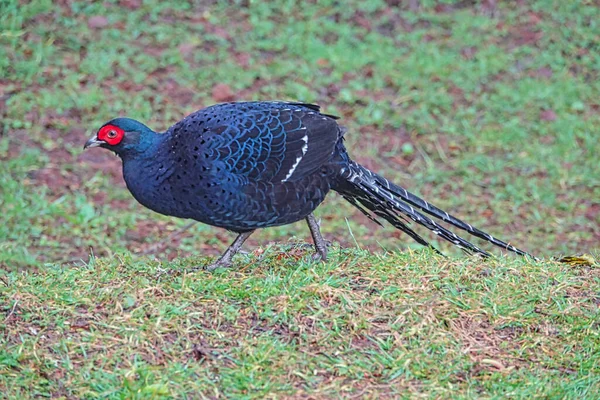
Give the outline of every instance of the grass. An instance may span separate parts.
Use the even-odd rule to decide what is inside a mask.
[[[598,9],[591,1],[565,2],[543,1],[501,4],[450,1],[384,2],[242,2],[179,3],[142,1],[66,2],[8,0],[0,3],[0,245],[0,389],[10,397],[123,398],[204,397],[495,397],[598,398],[598,266],[566,266],[549,260],[558,254],[597,253],[600,234],[599,94]],[[317,102],[349,128],[346,141],[354,159],[471,223],[542,257],[538,263],[503,257],[487,262],[461,257],[451,248],[433,240],[451,258],[441,259],[424,251],[391,228],[377,228],[341,199],[332,195],[318,211],[326,237],[338,243],[328,264],[310,264],[295,244],[309,236],[303,223],[263,230],[248,241],[252,253],[239,257],[234,271],[160,276],[160,269],[182,270],[222,251],[233,237],[207,226],[161,217],[137,205],[122,183],[119,160],[104,151],[80,151],[83,144],[103,122],[121,114],[139,119],[160,131],[195,109],[224,100],[278,99]]]
[[[504,259],[475,266],[472,260],[447,260],[424,253],[394,253],[381,258],[364,252],[335,250],[330,263],[316,264],[298,258],[300,252],[267,251],[259,262],[253,255],[241,258],[238,271],[157,277],[159,262],[125,255],[96,260],[77,268],[50,266],[39,272],[10,276],[5,288],[6,314],[3,324],[3,348],[0,358],[0,386],[10,399],[31,396],[102,397],[116,398],[215,397],[251,398],[281,396],[354,397],[411,396],[445,397],[596,398],[600,392],[598,316],[598,269],[571,268],[554,262],[534,263]],[[168,268],[180,269],[196,258],[169,264]]]

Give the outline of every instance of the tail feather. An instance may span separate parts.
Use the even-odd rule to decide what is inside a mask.
[[[403,201],[419,208],[424,212],[428,214],[441,219],[441,220],[466,231],[471,234],[487,241],[493,244],[523,256],[532,256],[524,251],[519,249],[512,245],[494,237],[451,215],[446,212],[411,193],[405,189],[388,181],[384,178],[371,173],[378,184],[384,186],[394,195],[400,197]]]
[[[442,238],[470,253],[476,253],[488,258],[490,254],[440,225],[430,218],[414,209],[413,206],[419,208],[424,212],[491,243],[520,255],[533,257],[529,254],[466,223],[425,201],[401,187],[372,172],[356,163],[351,162],[350,167],[345,173],[346,181],[336,189],[349,201],[372,219],[368,212],[356,204],[358,202],[377,215],[385,219],[397,228],[407,233],[421,244],[431,247],[428,243],[406,225],[407,220],[403,218],[401,214],[426,227]]]
[[[424,239],[418,234],[408,227],[405,220],[402,217],[395,214],[389,210],[378,205],[365,197],[357,197],[359,196],[352,197],[344,195],[343,197],[357,208],[370,219],[379,225],[383,225],[377,219],[360,205],[359,202],[379,216],[387,220],[391,225],[407,234],[417,242],[422,245],[430,248],[436,253],[440,254],[442,253]]]

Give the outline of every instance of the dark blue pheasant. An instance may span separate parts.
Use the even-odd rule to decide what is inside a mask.
[[[344,129],[336,123],[336,117],[320,113],[317,105],[282,102],[241,102],[215,105],[191,114],[160,135],[140,122],[126,118],[117,118],[103,125],[95,136],[86,143],[84,148],[100,146],[112,150],[122,158],[125,183],[133,195],[143,205],[161,214],[192,219],[239,233],[234,242],[209,270],[230,265],[233,256],[255,229],[287,224],[306,218],[314,241],[317,257],[326,260],[327,247],[312,213],[332,188],[376,222],[378,217],[383,218],[421,244],[432,247],[407,225],[411,219],[468,252],[488,257],[488,253],[448,230],[415,208],[496,245],[521,255],[529,254],[507,243],[479,230],[421,199],[351,160],[343,144]]]

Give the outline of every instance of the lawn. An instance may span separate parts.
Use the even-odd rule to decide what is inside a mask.
[[[256,2],[248,1],[168,2],[133,0],[94,2],[5,0],[0,7],[0,387],[8,398],[173,398],[218,397],[375,398],[397,397],[466,398],[600,398],[600,270],[597,260],[600,249],[600,8],[594,1],[385,1]],[[355,160],[474,225],[540,257],[538,261],[521,259],[472,240],[499,257],[488,261],[469,258],[421,230],[448,258],[434,255],[391,227],[379,228],[333,193],[317,211],[325,237],[334,243],[328,263],[310,263],[304,243],[310,237],[304,222],[260,231],[251,237],[231,271],[184,273],[188,266],[208,262],[233,240],[233,235],[215,228],[160,216],[139,206],[124,187],[118,158],[103,150],[82,151],[83,144],[105,121],[120,115],[140,119],[159,132],[196,109],[226,100],[292,100],[318,103],[348,128],[346,145]],[[557,263],[551,257],[580,253],[592,255],[590,266]]]

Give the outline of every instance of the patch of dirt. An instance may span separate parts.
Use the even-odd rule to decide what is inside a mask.
[[[28,175],[30,181],[24,181],[25,185],[45,186],[49,189],[49,193],[51,198],[55,199],[67,192],[78,190],[80,187],[80,180],[78,176],[69,173],[55,166],[31,171]]]
[[[560,332],[557,326],[547,321],[526,328],[522,327],[495,327],[483,316],[476,317],[463,313],[459,317],[450,321],[450,329],[463,346],[463,351],[468,354],[477,365],[471,373],[477,375],[483,371],[507,373],[513,369],[527,368],[533,363],[539,367],[539,360],[548,357],[547,353],[552,351],[553,342],[560,337]],[[567,366],[553,366],[548,369],[555,369],[563,373],[571,374],[572,370]],[[536,335],[537,346],[533,347],[528,345],[532,335]],[[543,356],[537,357],[538,352],[544,352]],[[530,336],[528,340],[524,335]]]
[[[19,157],[23,153],[25,149],[30,148],[39,148],[40,146],[32,140],[27,131],[23,129],[11,129],[2,136],[7,137],[9,141],[9,143],[6,157],[0,157],[0,159],[13,159]]]
[[[475,318],[463,313],[461,316],[450,321],[450,327],[455,336],[459,339],[463,346],[463,351],[469,355],[473,360],[479,364],[480,368],[495,371],[502,371],[524,367],[525,360],[519,359],[510,354],[510,350],[515,350],[519,348],[519,343],[518,338],[522,332],[522,329],[513,327],[507,328],[496,329],[483,317]]]
[[[543,20],[544,16],[540,13],[530,12],[526,12],[527,20],[511,26],[505,26],[503,22],[498,22],[497,28],[500,30],[507,29],[507,36],[496,40],[496,44],[510,51],[518,47],[527,46],[537,46],[542,38],[544,33],[536,27]]]
[[[379,345],[372,340],[362,335],[354,335],[350,340],[350,346],[360,351],[376,350],[375,351],[379,350]]]
[[[212,96],[213,100],[219,103],[224,102],[229,102],[234,100],[235,96],[232,90],[229,85],[222,83],[215,85],[212,89]]]
[[[87,150],[78,155],[77,162],[81,169],[82,178],[90,178],[99,171],[106,175],[110,176],[112,183],[117,186],[125,188],[125,184],[122,175],[122,164],[120,159],[108,151],[99,150],[95,150]]]

